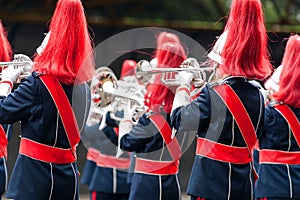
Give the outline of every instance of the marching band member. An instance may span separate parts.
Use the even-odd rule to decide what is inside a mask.
[[[49,29],[51,33],[48,43],[41,53],[34,58],[35,63],[32,74],[25,80],[11,93],[13,84],[22,71],[23,67],[16,68],[9,66],[2,71],[2,79],[0,83],[0,123],[13,123],[21,120],[21,138],[19,152],[12,174],[6,196],[10,199],[20,200],[63,199],[79,199],[78,176],[76,160],[76,147],[80,139],[80,133],[85,122],[90,104],[90,90],[86,83],[91,79],[94,72],[94,61],[92,43],[90,39],[84,9],[80,0],[58,0]]]
[[[187,86],[181,86],[177,89],[173,105],[171,117],[171,124],[177,131],[197,131],[197,142],[196,153],[187,191],[192,200],[214,199],[247,200],[253,199],[253,193],[254,173],[252,161],[252,149],[257,140],[256,136],[261,134],[263,125],[264,99],[258,88],[248,82],[249,79],[264,80],[273,70],[268,58],[267,47],[267,37],[264,25],[262,7],[260,0],[233,0],[229,17],[224,31],[217,41],[208,57],[218,64],[216,71],[217,81],[203,86],[199,96],[190,103]],[[189,86],[193,78],[191,73],[180,73],[181,78]]]
[[[11,125],[3,124],[1,125],[0,126],[0,200],[7,188],[8,177],[7,176],[7,168],[6,164],[7,158],[7,152],[8,138],[11,133],[12,129],[11,130]],[[12,48],[7,38],[7,34],[5,30],[1,21],[0,19],[0,60],[3,62],[7,62],[11,61],[12,53],[13,53]]]
[[[106,117],[105,124],[100,127],[101,121],[95,124],[87,125],[85,129],[85,134],[91,134],[93,135],[98,134],[93,139],[95,144],[93,147],[88,149],[87,160],[82,177],[81,182],[88,185],[91,192],[90,199],[93,200],[127,200],[129,196],[130,186],[127,182],[128,173],[127,173],[130,163],[129,155],[127,152],[123,152],[121,156],[117,155],[118,151],[118,129],[119,121],[110,117],[110,110],[104,117]],[[128,79],[131,77],[136,78],[133,76],[136,65],[136,61],[132,60],[125,60],[122,65],[120,80]],[[120,112],[114,114],[119,115],[119,118],[123,117],[123,113]]]
[[[158,34],[156,40],[156,51],[154,51],[152,61],[151,59],[150,63],[152,67],[157,67],[157,56],[161,56],[158,54],[160,54],[158,50],[157,52],[157,49],[161,49],[163,44],[170,42],[171,43],[176,43],[180,44],[180,40],[178,36],[176,34],[169,32],[163,31]],[[131,160],[130,167],[128,173],[128,183],[131,185],[134,172],[135,164],[135,160],[136,156],[134,152],[131,152],[130,156]],[[148,81],[151,82],[151,81],[152,80]]]
[[[263,132],[259,139],[260,150],[259,169],[258,171],[259,177],[256,188],[256,199],[300,199],[300,192],[298,188],[300,187],[300,131],[299,127],[300,113],[300,104],[299,100],[300,96],[300,87],[299,82],[300,74],[295,72],[299,71],[300,65],[299,51],[300,49],[300,35],[292,35],[288,40],[282,62],[282,68],[280,77],[278,77],[279,81],[278,87],[271,96],[273,100],[266,106],[265,113],[265,119]]]
[[[128,151],[134,151],[136,154],[135,170],[133,175],[129,199],[131,200],[140,199],[148,200],[163,199],[181,199],[181,193],[178,175],[178,170],[179,160],[181,156],[181,147],[176,137],[171,143],[171,137],[172,131],[170,127],[170,120],[169,115],[171,110],[174,94],[171,87],[166,85],[162,84],[161,80],[162,74],[157,74],[154,79],[154,82],[148,84],[145,96],[145,105],[150,109],[142,115],[134,127],[131,118],[132,109],[125,109],[124,114],[124,118],[119,125],[119,143],[121,149]],[[186,59],[186,54],[180,43],[164,43],[161,48],[157,50],[156,56],[157,60],[157,67],[178,68],[182,62]]]
[[[80,183],[88,186],[89,188],[95,169],[96,169],[97,159],[99,153],[98,149],[100,140],[99,137],[99,133],[98,129],[94,131],[93,132],[86,127],[85,129],[86,129],[82,135],[81,133],[81,140],[84,144],[88,146],[86,157],[86,161],[82,172],[80,178]],[[91,127],[97,125],[99,126],[99,123],[93,124],[95,123],[89,123],[90,115],[87,120],[86,126]],[[90,199],[94,199],[92,197],[92,195]],[[92,112],[91,110],[90,108],[90,112]]]
[[[118,132],[115,128],[109,125],[105,126],[105,128],[99,131],[99,124],[88,127],[84,130],[88,133],[89,132],[97,132],[99,135],[98,139],[101,144],[97,145],[99,150],[96,159],[96,166],[90,181],[89,189],[91,192],[91,200],[128,200],[130,188],[127,182],[127,171],[129,167],[130,160],[127,152],[123,152],[121,156],[117,157],[118,148],[116,144],[112,143],[107,137],[107,134],[111,135],[115,135],[115,143],[117,143]],[[115,122],[114,126],[116,127],[119,125]]]

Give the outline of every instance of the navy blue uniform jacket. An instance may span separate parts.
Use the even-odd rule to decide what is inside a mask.
[[[91,191],[103,192],[113,194],[128,194],[130,189],[129,185],[127,182],[127,169],[110,168],[106,167],[97,166],[94,171],[89,187]],[[104,155],[108,155],[116,158],[117,150],[117,145],[114,143],[117,143],[117,136],[112,126],[107,126],[101,131],[98,130],[99,125],[94,125],[86,128],[86,133],[93,132],[97,132],[99,136],[97,139],[100,143],[97,149]],[[119,158],[129,158],[128,152],[124,152]],[[113,138],[108,139],[106,135],[112,135]],[[116,142],[111,142],[112,139]]]
[[[39,78],[37,73],[33,72],[25,81],[21,83],[15,91],[6,97],[1,97],[0,102],[0,123],[12,124],[19,121],[21,122],[21,136],[35,141],[44,144],[56,147],[65,148],[70,148],[66,134],[53,101],[48,91]],[[18,200],[20,199],[24,200],[59,199],[78,199],[78,176],[76,162],[71,164],[61,165],[54,164],[38,161],[23,155],[18,155],[13,171],[7,193],[7,197]],[[65,92],[71,104],[81,132],[85,123],[90,106],[90,90],[87,84],[72,86],[62,85]]]
[[[160,133],[154,124],[149,118],[150,113],[146,113],[141,117],[140,117],[138,122],[129,133],[123,136],[120,141],[120,145],[121,149],[122,149],[136,153],[136,157],[150,160],[159,161],[172,161],[170,154]],[[179,179],[178,174],[166,175],[156,175],[136,172],[133,174],[129,199],[132,200],[141,200],[139,199],[148,200],[164,199],[166,200],[173,199],[171,200],[181,199],[181,192],[180,183]],[[185,133],[181,133],[183,134],[179,134],[177,139],[182,148],[184,143],[185,144],[188,138],[185,137]],[[165,117],[166,121],[170,124],[170,116],[162,111],[161,114]],[[182,150],[184,153],[185,149]]]
[[[197,131],[197,137],[205,138],[223,144],[241,147],[247,147],[239,129],[230,112],[221,99],[212,88],[214,84],[208,83],[201,90],[199,97],[186,106],[177,108],[172,112],[171,121],[172,125],[176,130],[183,131]],[[248,200],[253,198],[253,194],[254,188],[253,184],[252,163],[246,164],[234,164],[215,160],[196,154],[187,190],[187,194],[208,199],[215,199]],[[248,113],[258,135],[262,134],[263,120],[264,104],[263,97],[257,88],[250,83],[243,77],[228,77],[222,82],[230,85],[240,98]]]
[[[1,197],[6,190],[7,188],[8,176],[7,172],[8,173],[6,162],[6,158],[4,156],[0,158],[0,200],[1,198]],[[12,125],[3,124],[2,126],[6,133],[8,140],[10,136],[12,131]]]
[[[287,198],[300,199],[300,165],[276,164],[264,164],[259,164],[259,178],[257,182],[256,193],[256,197],[268,197]],[[300,151],[300,149],[287,123],[280,113],[272,107],[272,104],[268,104],[265,111],[265,118],[264,129],[263,133],[259,139],[260,149],[268,149],[286,151]],[[300,108],[291,107],[291,108],[300,121]]]

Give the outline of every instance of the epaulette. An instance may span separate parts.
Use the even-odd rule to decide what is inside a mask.
[[[280,102],[273,100],[269,102],[269,106],[271,107],[275,107],[277,105],[283,104],[283,102]]]
[[[264,89],[265,91],[265,89],[260,82],[259,82],[255,80],[249,80],[248,82],[255,87],[259,89]]]
[[[223,81],[225,80],[220,79],[219,80],[214,82],[210,82],[206,84],[209,88],[212,88],[216,86],[225,84],[227,83]]]
[[[151,118],[149,117],[155,114],[156,113],[152,111],[151,111],[144,113],[144,114],[146,118]]]

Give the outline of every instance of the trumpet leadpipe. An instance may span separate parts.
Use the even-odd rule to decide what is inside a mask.
[[[211,70],[210,68],[196,68],[191,67],[187,68],[151,68],[153,69],[142,70],[136,73],[144,73],[150,75],[150,74],[163,73],[177,72],[184,71],[203,71],[201,72]]]
[[[0,62],[0,67],[12,65],[14,66],[18,66],[31,65],[35,64],[37,62],[25,61],[11,61],[7,62]]]

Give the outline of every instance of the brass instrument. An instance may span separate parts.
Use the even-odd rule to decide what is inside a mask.
[[[182,84],[178,82],[174,73],[177,73],[183,71],[191,72],[194,74],[193,83],[201,84],[205,82],[206,80],[206,71],[212,71],[212,67],[207,67],[205,68],[200,66],[198,62],[195,58],[186,58],[180,66],[180,68],[161,68],[153,67],[150,63],[150,62],[146,60],[142,60],[137,63],[136,69],[135,73],[138,80],[143,83],[145,84],[149,82],[151,82],[151,80],[155,74],[162,74],[162,78],[161,80],[163,84],[170,85],[178,85]]]
[[[107,110],[111,112],[111,117],[117,120],[122,120],[114,114],[117,112],[127,108],[129,102],[132,106],[136,106],[138,113],[142,113],[145,109],[144,104],[144,96],[145,90],[144,86],[138,84],[136,80],[134,76],[131,77],[135,79],[130,80],[132,81],[124,80],[117,80],[117,79],[114,73],[110,68],[106,67],[101,67],[96,70],[96,75],[92,80],[91,84],[92,104],[92,111],[96,115],[103,116]]]
[[[3,67],[10,66],[14,66],[14,68],[23,67],[23,71],[21,75],[20,74],[19,79],[24,79],[28,77],[31,73],[32,72],[30,72],[32,68],[35,63],[31,61],[31,60],[28,56],[21,54],[16,54],[15,56],[14,54],[14,59],[13,61],[5,62],[0,62],[0,67],[5,68]],[[0,72],[0,78],[2,78],[2,74]]]

